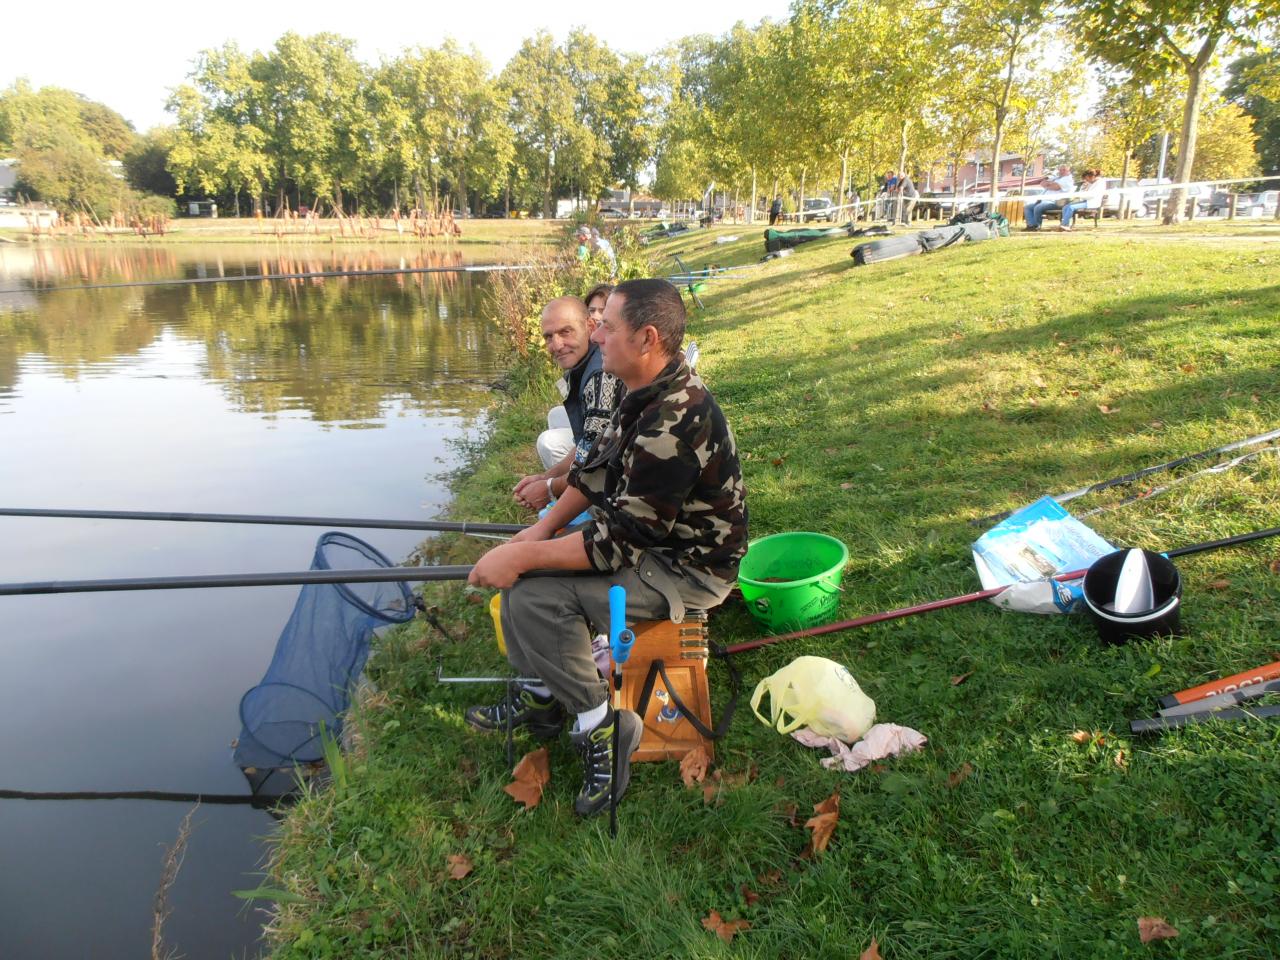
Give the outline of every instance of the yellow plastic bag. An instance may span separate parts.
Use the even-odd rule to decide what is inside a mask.
[[[861,689],[847,669],[833,660],[804,655],[760,682],[753,693],[750,706],[760,721],[785,734],[801,727],[808,727],[817,733],[850,743],[861,738],[875,722],[875,704]],[[757,708],[766,693],[770,694],[770,716],[767,720]]]
[[[505,656],[507,652],[501,624],[501,593],[496,593],[491,599],[489,606],[489,611],[493,621],[498,649]]]

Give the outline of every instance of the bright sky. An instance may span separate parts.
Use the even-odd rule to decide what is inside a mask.
[[[407,2],[396,0],[365,4],[322,0],[287,5],[255,0],[221,0],[208,7],[149,1],[104,3],[99,0],[29,1],[8,3],[2,17],[4,41],[0,55],[0,90],[24,76],[34,85],[66,87],[121,112],[140,131],[169,120],[163,108],[169,89],[184,81],[196,52],[234,40],[245,50],[267,50],[283,32],[335,32],[357,41],[359,58],[373,63],[411,46],[435,46],[449,35],[465,46],[474,44],[496,70],[501,68],[527,36],[544,27],[561,41],[574,26],[583,26],[619,50],[648,53],[677,38],[694,33],[723,34],[738,20],[753,24],[763,18],[783,19],[789,10],[787,0],[710,0],[700,3],[660,0],[643,3],[531,3],[526,0],[475,0],[465,3]]]

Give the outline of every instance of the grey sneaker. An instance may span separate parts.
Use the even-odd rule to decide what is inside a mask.
[[[618,780],[617,799],[621,799],[629,786],[631,757],[638,747],[642,738],[643,724],[638,714],[629,710],[614,710],[611,706],[606,717],[595,729],[585,732],[570,731],[570,741],[582,757],[584,772],[583,784],[574,804],[575,813],[584,817],[592,816],[609,807],[613,774],[613,752],[615,724],[618,732]]]
[[[512,682],[510,686],[511,714],[511,730],[525,728],[538,739],[550,739],[558,736],[563,728],[566,715],[560,703],[553,698],[541,698],[520,684]],[[507,731],[507,721],[508,701],[504,699],[493,704],[473,706],[465,711],[466,722],[473,727],[486,731]]]

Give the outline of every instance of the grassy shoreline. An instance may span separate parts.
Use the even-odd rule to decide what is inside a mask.
[[[883,957],[1271,956],[1280,933],[1280,726],[1210,725],[1149,741],[1129,736],[1127,718],[1152,714],[1157,695],[1280,657],[1280,543],[1263,544],[1183,560],[1185,636],[1104,649],[1083,617],[1031,617],[977,605],[772,648],[738,658],[748,686],[804,653],[844,662],[878,704],[878,720],[916,727],[930,738],[925,750],[852,775],[821,769],[817,756],[758,724],[744,705],[717,754],[728,784],[709,804],[667,764],[639,766],[613,842],[602,819],[578,824],[570,812],[577,771],[564,743],[552,747],[552,779],[540,807],[526,812],[506,797],[502,743],[464,728],[460,712],[477,691],[436,685],[433,672],[488,673],[502,668],[482,598],[451,584],[427,592],[445,632],[418,622],[387,638],[370,667],[382,692],[354,718],[361,736],[341,787],[310,796],[288,816],[272,865],[273,884],[289,892],[270,928],[276,956],[609,957],[855,957],[876,937]],[[700,368],[726,411],[743,452],[753,537],[789,529],[823,530],[850,546],[841,617],[975,590],[968,519],[1272,428],[1280,423],[1280,250],[1170,238],[1145,241],[1085,229],[1070,235],[1031,235],[862,268],[852,266],[847,238],[818,241],[733,279],[710,283],[689,328],[704,350]],[[1280,457],[1273,455],[1086,520],[1113,543],[1160,549],[1275,525],[1280,509]],[[487,436],[455,483],[455,517],[521,520],[507,493],[515,477],[535,468],[531,443],[553,398],[545,366],[518,364]],[[659,245],[691,265],[755,263],[761,252],[756,230],[722,227]],[[841,822],[825,855],[805,860],[803,819],[834,790],[841,794]],[[742,608],[727,606],[712,618],[712,638],[723,644],[760,635]],[[443,537],[423,549],[439,562],[474,560],[486,543]],[[1141,945],[1137,917],[1162,916],[1182,932],[1176,940]],[[702,926],[710,911],[751,924],[726,944]],[[462,880],[448,874],[447,856],[467,855],[475,868]],[[726,701],[724,668],[711,665],[713,705]],[[1073,512],[1115,504],[1121,492],[1075,502]]]

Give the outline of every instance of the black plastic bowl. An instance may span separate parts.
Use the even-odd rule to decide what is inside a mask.
[[[1094,623],[1104,644],[1117,645],[1125,643],[1131,638],[1144,639],[1178,634],[1180,627],[1180,601],[1183,582],[1174,563],[1163,555],[1144,550],[1152,582],[1154,606],[1148,610],[1125,614],[1106,609],[1105,605],[1113,603],[1120,575],[1128,550],[1122,549],[1100,558],[1088,569],[1083,582],[1083,593],[1087,611]]]

